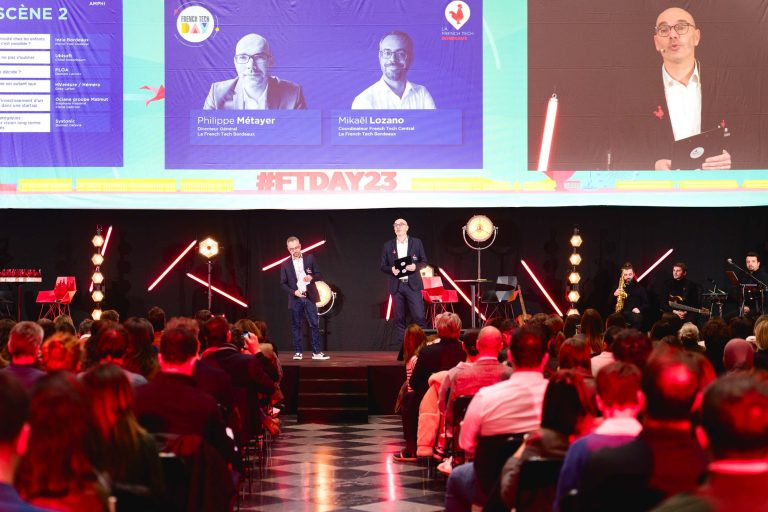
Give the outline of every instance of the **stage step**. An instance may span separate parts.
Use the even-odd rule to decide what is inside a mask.
[[[301,367],[298,393],[297,418],[299,423],[313,422],[320,423],[368,423],[368,372],[367,367],[343,367],[329,365],[325,366]]]

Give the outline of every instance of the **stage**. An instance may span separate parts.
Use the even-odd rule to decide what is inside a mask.
[[[329,360],[312,360],[310,351],[305,352],[303,361],[292,360],[293,352],[283,351],[278,356],[284,372],[281,385],[287,408],[285,414],[296,414],[299,422],[367,422],[368,415],[393,414],[395,401],[405,377],[404,363],[396,360],[397,352],[374,352],[370,351],[328,352]]]

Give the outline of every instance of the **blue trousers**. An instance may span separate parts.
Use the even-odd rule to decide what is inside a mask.
[[[321,352],[320,342],[319,319],[317,309],[315,303],[311,300],[304,297],[298,298],[294,301],[290,310],[291,314],[291,324],[293,343],[295,352],[299,353],[303,353],[301,326],[302,315],[306,317],[310,329],[312,350],[315,354]]]
[[[418,324],[422,329],[426,329],[427,325],[425,319],[425,310],[424,301],[420,291],[413,290],[406,282],[399,282],[397,291],[393,294],[394,312],[394,317],[397,336],[402,346],[406,324],[406,306],[411,315],[412,322]]]

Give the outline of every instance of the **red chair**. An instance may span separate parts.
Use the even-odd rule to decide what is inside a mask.
[[[39,291],[35,302],[41,304],[41,308],[39,318],[49,318],[53,319],[58,315],[70,315],[70,305],[76,292],[76,281],[74,276],[58,276],[53,290],[47,290]],[[42,313],[45,309],[45,314]]]
[[[453,304],[458,302],[458,293],[454,290],[446,290],[443,285],[441,277],[422,277],[424,288],[422,291],[422,295],[428,306],[427,311],[426,320],[431,322],[434,328],[436,316],[448,310],[448,307],[453,313]]]

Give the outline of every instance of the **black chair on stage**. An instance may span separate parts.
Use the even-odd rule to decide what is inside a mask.
[[[484,317],[491,318],[495,316],[500,316],[504,318],[515,318],[513,303],[517,296],[518,281],[516,276],[497,276],[495,289],[485,291],[482,296],[480,301],[484,306]]]

